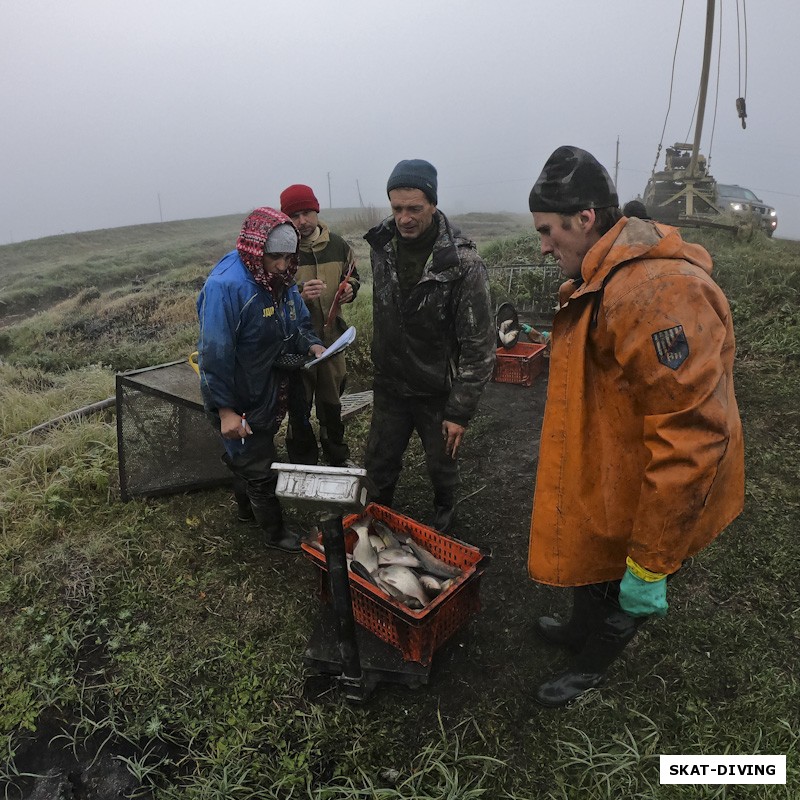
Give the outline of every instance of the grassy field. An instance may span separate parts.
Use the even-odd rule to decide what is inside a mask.
[[[504,674],[486,674],[470,687],[472,702],[459,708],[447,698],[459,676],[444,673],[421,691],[387,687],[367,706],[348,705],[335,691],[321,697],[308,693],[301,656],[318,611],[309,566],[265,553],[253,531],[234,527],[231,498],[225,490],[120,502],[114,418],[94,416],[33,437],[26,429],[114,393],[114,372],[183,358],[195,347],[194,297],[215,260],[233,246],[239,216],[71,235],[0,247],[0,610],[0,783],[8,797],[27,797],[36,775],[70,759],[86,768],[105,751],[126,777],[124,794],[165,798],[376,798],[394,800],[527,798],[603,800],[613,798],[792,798],[800,796],[800,683],[800,590],[800,244],[760,236],[739,243],[726,234],[688,231],[714,255],[718,279],[731,300],[738,342],[736,381],[747,446],[747,508],[720,545],[703,552],[682,582],[670,615],[677,623],[648,632],[636,653],[636,674],[616,673],[620,691],[595,694],[563,712],[544,712],[525,702],[525,685],[506,685]],[[787,753],[789,780],[785,787],[658,786],[658,753]],[[516,218],[465,216],[458,220],[493,260],[535,248]],[[354,389],[369,386],[370,269],[361,249],[365,289],[347,313],[363,335],[351,359]],[[367,414],[348,425],[348,436],[357,449],[364,442]],[[360,248],[360,220],[338,222]],[[493,432],[477,421],[474,442],[491,441]],[[526,596],[544,604],[537,587],[525,584]],[[511,599],[508,613],[524,616],[528,610]],[[498,629],[492,641],[501,648],[505,637]]]

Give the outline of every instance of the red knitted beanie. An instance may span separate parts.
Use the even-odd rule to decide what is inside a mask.
[[[302,211],[310,210],[316,212],[320,212],[320,205],[313,191],[309,186],[300,184],[295,184],[288,187],[280,194],[281,210],[285,214],[290,215]]]

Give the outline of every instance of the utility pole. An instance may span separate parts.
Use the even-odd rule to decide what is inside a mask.
[[[163,223],[163,217],[161,201],[160,192],[158,194],[158,198],[159,212],[160,222]]]
[[[330,178],[331,174],[329,171],[327,174],[328,185],[329,203],[329,209],[333,208],[332,207],[331,192],[331,182]]]
[[[362,197],[360,190],[359,180],[357,179],[356,181],[360,207],[364,209],[364,205]]]
[[[616,141],[616,157],[615,161],[614,182],[614,186],[618,188],[618,181],[619,159],[619,134]]]

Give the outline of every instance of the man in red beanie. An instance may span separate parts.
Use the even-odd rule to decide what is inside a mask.
[[[309,186],[294,183],[280,194],[281,210],[292,219],[301,236],[299,253],[300,263],[296,277],[301,296],[309,309],[314,330],[327,348],[348,328],[338,307],[328,325],[327,321],[340,284],[345,283],[338,303],[349,303],[354,300],[360,284],[352,249],[343,238],[332,232],[318,216],[320,209],[318,200]],[[315,403],[320,432],[320,443],[325,457],[331,466],[343,466],[349,463],[349,448],[344,437],[344,424],[341,417],[341,398],[346,382],[346,365],[344,353],[339,353],[303,375],[309,414],[302,418],[290,417],[286,443],[289,458],[295,463],[316,464],[319,459],[319,448],[310,420],[311,405]]]

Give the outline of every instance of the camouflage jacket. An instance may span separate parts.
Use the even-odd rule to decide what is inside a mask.
[[[473,415],[485,385],[491,377],[495,358],[495,332],[491,316],[487,271],[473,242],[461,236],[460,231],[451,227],[445,215],[437,211],[434,218],[439,234],[419,282],[402,298],[396,267],[396,225],[391,217],[372,229],[364,237],[370,245],[373,276],[373,322],[372,358],[374,366],[374,385],[376,389],[407,397],[448,396],[443,418],[465,426]]]

